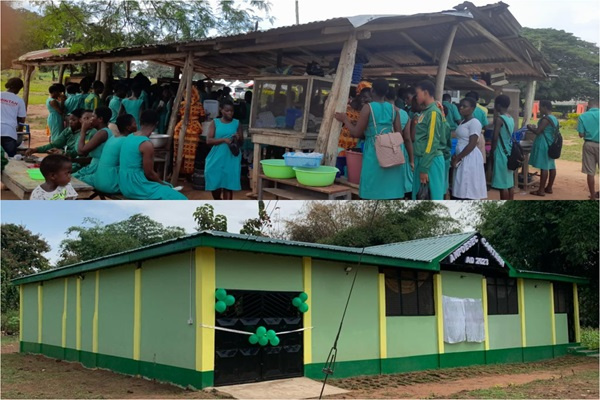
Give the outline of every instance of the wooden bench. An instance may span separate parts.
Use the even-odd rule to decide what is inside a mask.
[[[274,195],[278,198],[282,198],[290,200],[351,200],[351,188],[336,184],[325,187],[311,187],[300,184],[295,178],[291,179],[280,179],[270,178],[262,174],[258,178],[258,200],[262,200],[265,193],[269,193]]]

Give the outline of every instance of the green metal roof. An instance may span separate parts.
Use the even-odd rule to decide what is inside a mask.
[[[382,256],[400,258],[409,260],[425,262],[429,263],[437,259],[449,251],[456,248],[476,234],[476,232],[463,233],[440,236],[430,238],[420,239],[397,243],[368,247],[364,253]]]
[[[16,285],[42,281],[79,274],[100,269],[141,262],[147,259],[161,257],[192,250],[198,247],[209,247],[228,250],[312,258],[357,264],[410,268],[435,271],[440,271],[439,260],[444,257],[473,236],[475,232],[456,234],[387,245],[370,247],[364,249],[284,240],[214,231],[203,231],[197,233],[99,258],[14,279],[12,283]],[[583,278],[516,270],[510,266],[509,276],[532,279],[553,280],[580,283],[587,283]]]

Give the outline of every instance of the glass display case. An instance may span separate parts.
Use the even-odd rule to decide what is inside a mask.
[[[250,123],[250,133],[267,133],[302,136],[317,136],[323,116],[326,102],[331,90],[333,80],[314,76],[279,76],[254,79],[254,87]]]

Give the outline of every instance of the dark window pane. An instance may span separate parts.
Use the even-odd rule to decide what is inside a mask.
[[[421,281],[423,281],[431,279],[431,273],[427,272],[423,272],[419,271],[417,275],[417,279]]]
[[[509,285],[507,299],[508,297],[508,314],[518,314],[518,300],[517,289],[516,285]]]
[[[418,315],[418,298],[416,290],[409,291],[405,292],[404,289],[401,297],[402,305],[402,315]],[[402,281],[403,285],[408,281]],[[413,285],[413,289],[415,286],[413,280]]]
[[[501,314],[507,314],[508,312],[507,286],[503,285],[498,285],[497,288],[497,293],[498,313]]]
[[[492,284],[491,285],[488,280],[487,288],[488,308],[488,315],[496,315],[498,314],[497,303],[496,290],[496,286]]]
[[[432,279],[428,280],[420,283],[418,290],[419,304],[419,315],[434,315],[434,307],[433,284]]]
[[[401,315],[401,302],[400,289],[399,281],[395,278],[386,276],[385,281],[386,312],[386,316],[397,316]]]
[[[416,279],[416,273],[415,271],[407,270],[401,270],[400,275],[400,279],[404,280],[409,279],[407,280],[412,280]]]

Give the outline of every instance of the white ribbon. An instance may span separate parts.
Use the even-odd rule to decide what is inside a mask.
[[[218,327],[204,324],[199,325],[204,328],[206,328],[223,331],[240,334],[249,335],[249,336],[255,334],[255,332],[251,332],[243,331],[232,329],[222,327]],[[313,327],[305,327],[307,328],[302,328],[295,330],[281,332],[277,332],[277,336],[286,334],[295,333],[310,329],[313,329]]]

